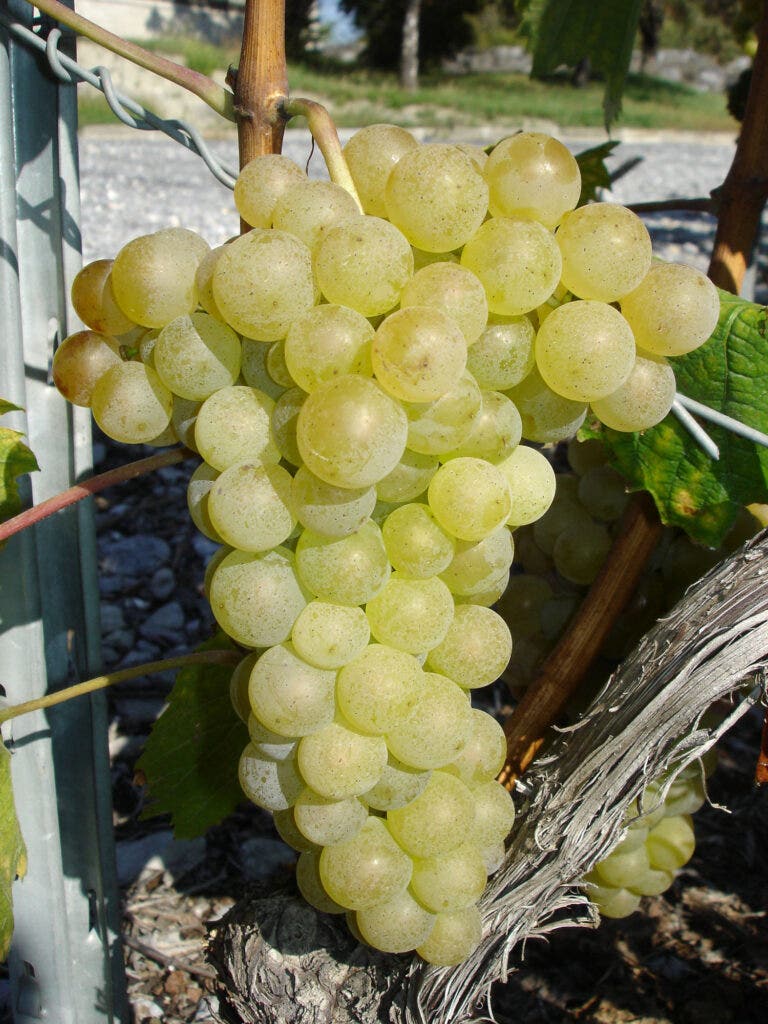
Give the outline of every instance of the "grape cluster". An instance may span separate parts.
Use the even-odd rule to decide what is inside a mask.
[[[705,802],[704,779],[715,769],[717,762],[716,750],[712,749],[703,759],[688,766],[677,775],[667,790],[664,800],[659,798],[667,780],[656,780],[645,787],[640,801],[635,801],[624,816],[625,836],[607,857],[598,863],[584,879],[589,897],[604,917],[614,918],[629,916],[637,909],[643,896],[660,895],[672,885],[676,871],[684,866],[694,854],[695,842],[692,816]]]
[[[206,591],[219,626],[247,653],[233,676],[232,697],[251,734],[240,761],[240,782],[249,799],[273,812],[280,833],[299,851],[297,882],[308,901],[326,911],[347,912],[365,942],[392,953],[415,949],[432,964],[454,964],[466,958],[480,941],[478,898],[500,860],[514,814],[511,797],[495,779],[505,759],[504,732],[493,717],[471,706],[470,690],[494,682],[508,663],[512,645],[509,627],[491,606],[506,592],[514,551],[512,530],[541,518],[555,495],[555,476],[546,457],[520,440],[551,441],[576,431],[588,408],[616,429],[640,429],[664,417],[674,394],[674,375],[665,358],[703,343],[717,318],[717,293],[703,276],[685,267],[651,264],[650,238],[638,217],[620,206],[600,203],[576,210],[581,188],[578,164],[562,143],[538,133],[522,133],[501,142],[488,157],[480,148],[420,143],[403,129],[379,124],[354,134],[344,153],[361,202],[334,182],[314,181],[283,155],[260,156],[243,168],[233,192],[238,212],[251,229],[214,250],[194,232],[176,227],[133,239],[111,260],[89,264],[74,281],[73,302],[87,329],[64,340],[53,359],[53,379],[67,399],[91,409],[102,431],[120,442],[162,445],[180,441],[202,456],[187,488],[190,513],[198,528],[221,546],[207,568]],[[588,571],[577,539],[571,557],[580,581]]]

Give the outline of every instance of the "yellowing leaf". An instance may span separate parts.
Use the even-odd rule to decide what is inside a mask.
[[[20,830],[13,797],[11,774],[11,754],[0,740],[0,961],[4,961],[9,952],[13,928],[12,884],[17,877],[22,878],[26,872],[26,849]]]

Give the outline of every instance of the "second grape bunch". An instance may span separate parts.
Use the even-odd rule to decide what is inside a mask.
[[[503,730],[493,717],[471,706],[471,690],[490,684],[506,669],[512,647],[509,627],[492,606],[506,591],[514,550],[512,531],[539,519],[552,502],[556,480],[547,458],[520,439],[543,443],[572,435],[591,410],[616,429],[643,429],[667,415],[675,381],[667,358],[704,343],[717,320],[717,293],[701,274],[684,267],[651,264],[650,238],[638,217],[620,206],[598,203],[576,211],[581,185],[578,165],[564,145],[539,133],[522,133],[501,142],[489,156],[475,148],[419,143],[403,129],[378,124],[354,134],[344,151],[362,203],[334,183],[313,180],[279,154],[257,158],[244,168],[235,187],[236,210],[252,230],[216,249],[181,227],[131,240],[114,258],[87,266],[74,282],[73,303],[88,329],[65,339],[54,357],[53,378],[67,399],[91,408],[102,431],[121,442],[163,445],[181,441],[203,458],[188,484],[190,514],[201,531],[221,545],[207,569],[206,588],[216,620],[245,655],[233,678],[232,698],[252,737],[240,760],[240,781],[250,799],[273,812],[280,833],[300,852],[296,879],[307,900],[324,910],[345,914],[364,941],[392,953],[415,949],[432,964],[456,964],[470,955],[482,936],[477,899],[501,858],[515,812],[510,795],[494,780],[506,757]]]

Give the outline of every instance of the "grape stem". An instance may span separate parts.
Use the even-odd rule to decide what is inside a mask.
[[[354,198],[361,213],[363,209],[353,180],[344,156],[336,127],[327,109],[315,101],[304,98],[290,98],[281,103],[281,111],[286,119],[296,116],[303,116],[307,121],[310,132],[320,148],[328,170],[331,181],[343,188]]]
[[[26,0],[33,6],[56,21],[129,61],[166,79],[196,95],[220,115],[230,121],[235,120],[232,94],[207,76],[145,49],[120,37],[77,13],[58,0]]]
[[[577,691],[591,663],[600,650],[612,626],[631,598],[648,559],[661,537],[663,528],[651,498],[645,493],[640,493],[630,502],[622,520],[620,531],[599,574],[559,643],[543,663],[536,678],[504,725],[507,741],[507,761],[497,779],[510,790],[543,745],[545,732],[554,724],[568,702]]]
[[[213,650],[196,652],[167,659],[155,661],[129,667],[110,674],[105,674],[52,693],[46,694],[38,698],[0,709],[0,726],[9,721],[22,715],[57,705],[80,696],[136,678],[169,670],[204,664],[225,665],[236,665],[242,657],[241,653],[231,650]]]
[[[29,509],[24,511],[0,524],[0,544],[16,534],[63,509],[107,488],[153,471],[194,457],[194,453],[185,447],[169,449],[84,480]]]
[[[278,107],[288,94],[287,69],[285,49],[285,0],[246,0],[240,57],[237,70],[230,69],[230,79],[234,84],[236,121],[238,130],[239,162],[241,168],[256,157],[281,152],[285,121]],[[249,226],[242,224],[243,230],[247,230]]]

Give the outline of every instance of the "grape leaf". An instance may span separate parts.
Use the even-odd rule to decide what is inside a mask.
[[[612,180],[605,163],[606,159],[617,145],[618,141],[608,141],[574,155],[581,173],[581,192],[577,206],[581,206],[596,199],[597,189],[602,188],[610,188]]]
[[[581,431],[580,436],[598,437],[609,447],[614,465],[628,478],[633,489],[646,489],[652,494],[664,524],[680,526],[697,542],[718,548],[741,507],[747,504],[768,502],[768,449],[706,422],[702,424],[720,449],[720,460],[712,460],[671,413],[658,425],[641,433],[620,433],[597,424]],[[768,309],[720,291],[721,309],[718,325],[711,338],[698,350],[670,360],[674,367],[679,392],[768,434],[768,407],[765,382],[768,378]]]
[[[0,821],[2,825],[0,832],[0,962],[4,962],[9,952],[13,928],[12,884],[16,878],[23,878],[26,872],[27,856],[16,813],[13,795],[11,773],[11,755],[0,738]]]
[[[622,94],[636,35],[642,0],[532,0],[528,18],[533,40],[533,76],[541,76],[550,73],[562,64],[573,67],[585,58],[589,58],[593,71],[601,73],[605,80],[604,105],[605,124],[608,128],[620,111]]]
[[[21,503],[19,495],[17,480],[19,476],[40,469],[35,456],[22,440],[23,434],[5,427],[0,427],[0,522],[10,518],[21,510]],[[10,411],[19,411],[19,407],[3,399],[0,399],[0,416]]]
[[[170,813],[176,838],[187,839],[200,835],[228,815],[244,798],[238,782],[238,761],[249,738],[247,729],[234,710],[229,696],[229,684],[233,667],[225,665],[196,665],[179,671],[166,708],[155,724],[137,765],[137,771],[144,775],[150,799],[143,817]],[[224,634],[219,634],[198,649],[202,650],[234,648]]]

